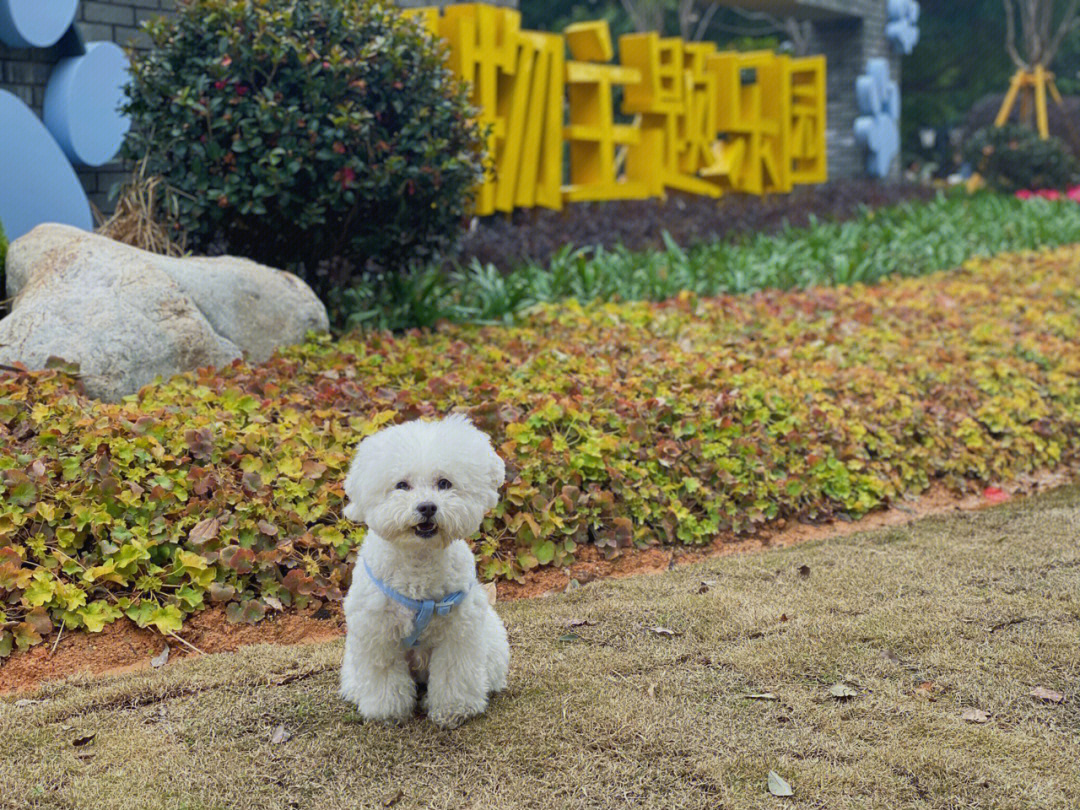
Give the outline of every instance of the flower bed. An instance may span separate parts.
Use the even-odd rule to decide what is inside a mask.
[[[518,327],[447,327],[434,333],[376,334],[338,342],[315,341],[255,368],[239,364],[150,387],[121,405],[91,404],[62,370],[5,375],[0,403],[0,593],[8,619],[0,632],[0,654],[39,642],[57,627],[97,629],[123,615],[170,633],[179,629],[185,615],[211,602],[225,603],[230,620],[255,622],[268,611],[341,597],[350,553],[362,534],[341,519],[343,473],[359,437],[391,421],[466,409],[494,438],[508,464],[509,484],[476,545],[482,576],[518,578],[537,566],[566,564],[579,544],[592,543],[609,553],[637,544],[703,544],[726,532],[750,533],[775,520],[857,516],[939,481],[960,492],[1038,469],[1077,463],[1080,449],[1080,247],[972,262],[961,271],[881,284],[700,299],[689,293],[665,304],[568,304],[539,309]]]
[[[597,246],[576,250],[567,245],[545,265],[526,265],[507,272],[476,262],[448,272],[438,269],[389,279],[383,287],[362,284],[345,292],[330,304],[338,319],[396,329],[433,325],[439,322],[511,321],[537,303],[553,303],[572,297],[583,302],[597,300],[664,300],[688,290],[704,297],[766,289],[877,282],[893,274],[916,276],[954,267],[973,257],[1080,242],[1080,207],[1038,199],[1025,202],[1006,195],[983,193],[973,195],[941,195],[928,202],[908,202],[863,213],[846,222],[811,222],[808,227],[753,234],[735,242],[713,241],[683,247],[669,239],[664,249],[637,253],[621,247],[610,250]]]

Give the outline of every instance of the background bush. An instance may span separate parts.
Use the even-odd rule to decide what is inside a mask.
[[[964,146],[964,158],[984,179],[990,187],[1000,191],[1011,193],[1021,189],[1064,189],[1076,182],[1080,173],[1080,165],[1066,144],[1053,136],[1044,142],[1031,128],[1013,125],[999,128],[989,127],[975,131]]]
[[[147,159],[146,173],[163,177],[169,187],[168,214],[197,251],[220,249],[299,272],[321,293],[345,279],[333,278],[333,268],[397,270],[446,246],[461,231],[482,166],[482,145],[463,88],[444,65],[441,48],[391,6],[364,0],[260,0],[181,0],[176,18],[161,18],[146,24],[153,47],[134,61],[127,108],[135,125],[125,148],[128,159]],[[349,261],[325,264],[342,256]]]
[[[687,292],[671,302],[544,306],[515,327],[455,326],[394,336],[376,332],[337,343],[324,338],[289,350],[258,367],[239,364],[175,378],[118,404],[92,403],[59,370],[3,375],[0,426],[0,656],[13,645],[30,646],[57,627],[97,629],[124,614],[142,625],[176,632],[187,614],[217,602],[231,621],[253,621],[284,607],[340,598],[360,532],[341,517],[344,474],[359,438],[387,423],[463,410],[491,435],[507,464],[508,482],[475,547],[484,578],[516,578],[541,565],[565,566],[585,543],[613,556],[623,548],[662,543],[698,545],[785,521],[854,517],[939,483],[964,493],[1050,467],[1080,465],[1080,248],[1051,253],[1006,256],[970,264],[958,272],[867,287],[859,285],[703,299]]]

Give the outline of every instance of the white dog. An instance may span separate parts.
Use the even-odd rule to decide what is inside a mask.
[[[505,467],[486,436],[460,414],[435,422],[414,421],[385,429],[361,441],[345,482],[346,518],[369,526],[344,604],[347,630],[340,694],[356,705],[365,719],[395,722],[411,718],[416,706],[417,681],[428,683],[425,707],[432,722],[449,729],[486,710],[489,693],[504,689],[510,660],[506,630],[477,582],[474,557],[464,539],[476,533],[486,512],[497,505]]]

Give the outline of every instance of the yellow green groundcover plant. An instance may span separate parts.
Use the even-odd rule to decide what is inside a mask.
[[[342,519],[342,479],[356,441],[387,423],[464,409],[493,436],[508,464],[508,486],[476,545],[482,576],[516,578],[537,566],[566,564],[583,543],[610,551],[637,544],[710,542],[720,531],[753,532],[771,521],[859,515],[940,481],[959,492],[1080,460],[1080,247],[979,261],[956,272],[883,284],[700,300],[688,294],[665,304],[559,305],[538,310],[517,327],[447,327],[432,333],[372,334],[338,342],[315,340],[257,367],[237,365],[148,387],[119,406],[90,403],[64,368],[0,378],[0,595],[4,611],[0,655],[38,643],[61,625],[97,631],[122,615],[165,632],[180,630],[185,616],[212,603],[224,603],[229,620],[255,622],[270,610],[340,597],[350,557],[363,534]]]

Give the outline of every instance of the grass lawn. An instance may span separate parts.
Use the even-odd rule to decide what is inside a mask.
[[[262,647],[168,664],[163,669],[107,679],[81,679],[46,686],[38,694],[0,701],[0,806],[26,808],[277,808],[442,807],[871,808],[1074,808],[1080,805],[1080,705],[1076,692],[1080,650],[1080,489],[1071,487],[1012,505],[753,555],[723,558],[656,576],[594,583],[559,597],[499,605],[514,645],[510,691],[496,698],[486,716],[453,732],[442,732],[420,717],[400,728],[364,724],[334,695],[341,642],[293,648]],[[793,798],[770,797],[765,783],[770,769],[791,783]],[[1065,694],[1060,704],[1031,697],[1036,686]],[[850,687],[854,697],[836,698],[829,691],[838,682]],[[988,713],[986,722],[964,720],[966,708]],[[278,725],[292,737],[272,741]]]

